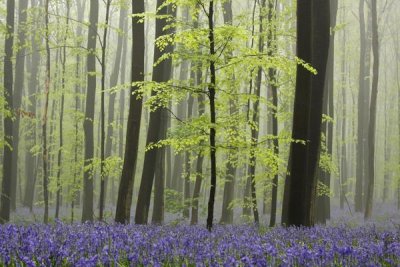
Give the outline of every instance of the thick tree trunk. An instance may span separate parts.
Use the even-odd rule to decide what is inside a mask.
[[[93,188],[94,190],[93,178],[94,170],[92,165],[94,154],[94,140],[93,127],[95,106],[96,86],[96,75],[93,74],[96,72],[96,57],[95,53],[97,41],[97,29],[99,10],[99,6],[97,1],[90,1],[90,8],[88,38],[87,48],[89,52],[87,56],[87,62],[86,66],[87,70],[87,88],[85,110],[85,117],[83,126],[84,128],[85,148],[84,161],[85,169],[84,174],[83,197],[82,222],[93,220],[94,211],[93,206]]]
[[[318,73],[315,77],[311,77],[311,73],[306,70],[301,66],[298,66],[298,71],[296,83],[295,103],[292,138],[295,140],[306,140],[306,145],[297,143],[291,143],[289,173],[287,178],[289,187],[286,196],[288,205],[283,209],[287,209],[287,217],[283,216],[284,220],[283,223],[287,225],[306,226],[310,226],[314,225],[315,216],[316,180],[316,170],[318,165],[320,144],[324,85],[329,46],[330,20],[330,7],[329,2],[315,1],[310,2],[298,1],[297,5],[298,27],[298,57],[308,62],[311,62],[312,66],[317,69]]]
[[[124,161],[118,193],[115,221],[121,223],[130,223],[130,213],[132,201],[134,181],[134,177],[136,168],[138,154],[140,127],[142,112],[142,100],[137,98],[134,94],[138,90],[138,86],[132,86],[131,89],[126,138]],[[135,17],[132,17],[132,35],[134,39],[132,43],[131,74],[131,82],[139,82],[144,80],[145,44],[144,24],[139,22],[139,18]],[[143,0],[132,0],[132,13],[135,14],[143,13],[145,10]]]
[[[368,157],[369,155],[368,164],[369,168],[368,175],[368,183],[366,195],[366,204],[364,216],[365,219],[369,219],[372,215],[375,174],[375,136],[376,120],[377,98],[378,89],[379,73],[379,39],[378,32],[377,9],[377,5],[376,0],[371,0],[372,29],[372,39],[373,61],[372,88],[371,92],[370,109],[370,117],[368,132],[368,144],[369,150]]]
[[[13,132],[13,124],[11,116],[4,116],[4,143],[5,143],[3,155],[3,173],[0,209],[0,223],[5,223],[9,221],[10,217],[11,202],[12,180],[11,181],[12,173],[12,154],[13,140],[12,136]],[[14,19],[15,5],[14,0],[7,0],[7,13],[6,17],[7,35],[5,39],[4,73],[3,77],[5,97],[4,110],[13,110],[13,68],[12,61],[13,53]]]
[[[140,224],[145,224],[147,223],[152,190],[155,173],[154,163],[157,159],[157,154],[161,152],[157,149],[153,149],[146,152],[145,156],[143,169],[135,215],[135,223]],[[150,114],[149,126],[148,131],[146,145],[153,143],[157,143],[160,139],[160,132],[164,130],[161,127],[163,108],[159,108]],[[171,60],[168,59],[161,62],[161,63],[154,67],[152,80],[156,82],[164,82],[169,79],[169,75],[164,74],[170,74],[171,64]],[[156,22],[156,38],[160,37],[164,34],[163,30],[167,23],[166,19],[158,19]],[[154,52],[154,62],[157,62],[164,53],[155,45]],[[166,15],[170,13],[170,6],[165,6],[159,10],[158,15]],[[161,7],[164,2],[161,0],[157,0],[157,9]],[[157,92],[152,91],[151,95],[154,96]]]

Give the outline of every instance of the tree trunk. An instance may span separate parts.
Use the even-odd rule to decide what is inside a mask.
[[[196,167],[196,178],[194,187],[193,192],[192,202],[191,219],[191,224],[193,225],[198,223],[199,196],[200,196],[201,185],[203,178],[203,164],[204,156],[202,152],[199,152],[197,156]],[[200,94],[197,99],[198,105],[198,113],[199,117],[204,115],[205,111],[205,96],[202,94]],[[196,72],[196,85],[200,85],[202,82],[202,71],[200,66]],[[198,18],[196,18],[194,25],[196,28],[198,25]],[[201,146],[205,144],[200,144]]]
[[[57,180],[56,203],[56,207],[55,218],[59,218],[59,213],[61,198],[61,180],[60,182],[61,176],[62,160],[63,138],[63,129],[64,109],[65,95],[64,97],[65,85],[66,59],[66,44],[69,28],[70,1],[67,0],[66,5],[67,12],[66,21],[66,28],[65,32],[64,39],[63,53],[61,61],[62,66],[61,89],[60,109],[59,132],[59,146],[57,164]]]
[[[107,37],[109,18],[111,0],[107,0],[106,5],[106,11],[105,24],[104,28],[102,45],[101,50],[102,50],[101,63],[101,113],[101,140],[100,151],[101,157],[100,155],[101,160],[100,165],[100,179],[101,179],[100,183],[99,216],[99,220],[102,222],[103,218],[105,199],[105,190],[106,182],[104,173],[105,163],[105,131],[106,127],[105,122],[105,86],[106,64]]]
[[[366,204],[364,216],[365,219],[369,219],[372,215],[373,197],[374,192],[375,170],[375,135],[376,121],[377,95],[378,91],[379,69],[379,39],[378,32],[377,9],[377,5],[376,0],[371,0],[372,29],[372,39],[373,61],[373,75],[371,92],[370,109],[370,117],[368,132],[368,144],[369,150],[368,157],[369,155],[368,162],[369,169],[368,174],[368,183],[366,195]]]
[[[162,152],[155,148],[148,151],[145,154],[143,169],[140,186],[138,200],[136,208],[135,219],[135,224],[147,224],[152,189],[154,180],[155,172],[154,164],[157,159],[157,154]],[[150,113],[149,126],[147,136],[146,145],[153,143],[157,143],[160,139],[160,133],[164,130],[161,126],[161,120],[162,122],[164,108],[160,107],[155,112]],[[168,81],[171,70],[171,59],[166,59],[156,66],[154,67],[153,72],[152,80],[156,82],[163,82]],[[163,30],[167,25],[167,21],[164,19],[158,19],[156,22],[156,39],[160,37],[164,34]],[[157,62],[164,53],[156,46],[154,48],[154,62]],[[171,14],[171,6],[163,6],[158,12],[159,15],[166,15]],[[163,0],[157,0],[157,11],[163,4]],[[153,96],[157,93],[152,90],[151,95]]]
[[[87,56],[87,92],[86,97],[84,127],[85,148],[84,163],[85,169],[84,173],[83,198],[82,218],[82,222],[88,221],[92,221],[94,213],[93,206],[93,191],[94,187],[93,182],[93,174],[94,170],[92,165],[94,154],[94,140],[93,127],[95,106],[96,86],[96,75],[94,74],[96,71],[96,57],[95,53],[97,41],[97,35],[99,6],[97,1],[90,1],[90,8],[88,37],[87,48],[89,52]]]
[[[26,30],[27,12],[28,0],[20,0],[18,10],[18,43],[19,49],[17,50],[15,62],[15,77],[13,92],[13,108],[16,112],[15,120],[13,122],[13,132],[12,169],[12,175],[11,182],[12,180],[11,202],[12,210],[16,209],[17,186],[18,172],[18,162],[19,140],[19,135],[20,113],[22,97],[24,87],[25,73],[25,54]]]
[[[277,80],[276,76],[277,70],[273,68],[268,68],[268,77],[270,86],[272,93],[272,102],[273,106],[272,111],[272,134],[275,138],[273,140],[273,146],[274,154],[277,158],[279,155],[279,149],[278,130],[278,120],[277,116],[278,106],[278,95]],[[276,22],[277,2],[272,0],[268,0],[268,21],[270,28],[268,31],[268,42],[267,40],[268,48],[268,53],[270,57],[274,56],[276,53],[276,28],[275,24]],[[277,201],[278,189],[278,174],[275,174],[272,183],[271,206],[271,210],[269,226],[271,227],[275,226],[276,222]]]
[[[223,192],[222,213],[220,223],[225,224],[233,224],[233,208],[228,206],[230,205],[234,198],[235,180],[236,169],[237,149],[230,149],[227,158],[225,179]],[[233,20],[232,1],[230,0],[223,3],[223,11],[224,23],[232,26]],[[237,97],[229,99],[229,103],[230,109],[229,111],[231,116],[236,116],[238,111],[237,104]],[[237,135],[238,130],[237,125],[233,124],[231,128],[234,135]],[[232,78],[232,82],[235,83],[235,76],[233,73]],[[229,57],[233,57],[232,51],[229,52]]]
[[[286,207],[287,213],[283,218],[283,223],[287,225],[304,226],[310,226],[314,225],[315,216],[316,180],[316,169],[318,164],[320,143],[322,114],[323,92],[329,45],[330,21],[330,9],[329,2],[316,1],[310,2],[298,1],[297,6],[298,25],[297,46],[297,51],[298,57],[307,62],[311,62],[312,66],[317,69],[318,73],[315,77],[311,77],[311,73],[299,65],[297,71],[294,114],[293,124],[292,139],[297,140],[306,140],[306,145],[299,143],[292,142],[291,146],[289,164],[289,174],[287,178],[288,188],[285,197],[288,198]]]
[[[214,23],[214,0],[209,0],[209,10],[207,15],[208,19],[208,27],[209,51],[209,55],[212,59],[209,61],[210,79],[210,83],[208,87],[208,95],[210,103],[210,130],[209,134],[210,150],[210,162],[211,166],[210,181],[210,191],[208,205],[207,228],[210,232],[213,225],[214,207],[216,187],[216,180],[217,176],[216,165],[216,139],[215,141],[216,133],[215,125],[216,123],[216,116],[215,97],[216,75],[215,62],[213,58],[215,55]]]
[[[0,200],[1,198],[0,215],[0,223],[5,223],[9,221],[10,217],[11,202],[12,170],[12,154],[13,140],[12,136],[13,124],[11,116],[4,116],[4,140],[3,169],[2,190]],[[14,21],[15,4],[13,0],[7,0],[7,7],[6,24],[7,34],[5,40],[4,72],[4,76],[3,77],[5,97],[4,109],[12,111],[13,107],[13,67],[12,63],[13,51]]]
[[[107,132],[105,148],[105,157],[106,159],[112,155],[114,128],[111,124],[114,122],[115,116],[114,109],[115,111],[115,103],[116,93],[110,93],[109,96],[108,106],[108,110],[107,115],[108,113],[107,125],[105,125]],[[118,83],[119,74],[120,70],[121,63],[122,49],[124,39],[124,35],[118,32],[117,47],[113,69],[110,78],[110,88],[115,87]],[[124,31],[125,20],[127,19],[127,9],[123,4],[120,6],[119,21],[118,30],[122,32]],[[105,179],[104,198],[106,198],[107,194],[107,189],[109,181],[109,177],[105,176],[104,179]],[[114,195],[112,193],[111,197]]]
[[[36,120],[32,119],[30,122],[31,131],[27,137],[27,144],[25,156],[25,169],[26,183],[24,193],[23,205],[27,207],[32,211],[33,205],[37,171],[37,164],[38,158],[30,152],[31,147],[36,144],[36,129],[37,127]],[[30,75],[28,85],[28,96],[30,104],[26,108],[31,115],[36,116],[36,96],[38,84],[38,77],[40,61],[40,53],[38,50],[38,45],[36,39],[36,25],[31,25],[34,27],[30,28],[32,36],[31,39],[31,50],[32,48]],[[37,3],[36,0],[31,1],[31,7],[36,7]]]
[[[335,31],[331,31],[331,36],[329,46],[329,50],[328,61],[326,69],[326,78],[324,88],[324,92],[323,113],[327,115],[333,119],[334,117],[333,95],[334,85],[334,45]],[[317,197],[316,206],[316,219],[318,223],[325,224],[326,220],[330,218],[330,196],[325,194]],[[322,127],[322,131],[325,137],[326,153],[332,157],[333,137],[333,124],[330,122],[323,122]],[[338,0],[330,0],[330,12],[331,10],[330,25],[331,29],[334,29],[336,25],[336,21],[338,6]],[[319,176],[320,182],[330,189],[331,187],[331,173],[324,170],[318,167]]]
[[[129,108],[126,138],[125,152],[123,168],[119,187],[116,211],[115,221],[121,223],[130,223],[130,212],[132,201],[134,181],[134,177],[136,168],[138,153],[141,117],[142,113],[142,99],[137,99],[136,92],[139,88],[136,86],[131,86],[130,103]],[[131,82],[137,82],[144,81],[145,41],[144,24],[139,22],[139,18],[135,17],[132,17],[132,35],[134,39],[132,43],[131,74]],[[132,13],[135,14],[143,13],[145,10],[143,0],[132,0]]]

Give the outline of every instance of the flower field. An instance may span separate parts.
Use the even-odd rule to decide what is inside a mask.
[[[210,234],[203,226],[153,226],[93,224],[76,224],[70,225],[59,222],[51,225],[36,224],[24,226],[10,225],[0,226],[0,265],[13,266],[396,266],[400,265],[400,238],[399,231],[395,226],[384,228],[372,225],[352,228],[345,226],[318,227],[312,228],[288,228],[260,229],[250,226],[216,226]]]

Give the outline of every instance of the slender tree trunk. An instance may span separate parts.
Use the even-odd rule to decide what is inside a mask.
[[[101,120],[101,142],[100,151],[101,155],[100,172],[100,194],[99,220],[102,221],[104,214],[105,194],[106,194],[105,190],[106,182],[104,173],[105,161],[105,131],[106,127],[105,122],[105,86],[106,64],[106,60],[107,38],[108,28],[110,8],[111,0],[107,0],[106,5],[106,12],[105,25],[103,35],[102,49],[101,64]]]
[[[18,43],[19,49],[17,50],[15,62],[15,77],[13,92],[13,108],[16,112],[16,116],[13,122],[13,144],[12,157],[13,155],[12,164],[12,175],[11,182],[12,180],[11,202],[12,210],[16,209],[17,186],[18,170],[18,162],[19,140],[19,135],[20,113],[22,97],[24,87],[25,73],[25,54],[26,30],[27,12],[28,0],[20,0],[18,10]]]
[[[94,140],[93,127],[95,106],[96,84],[96,75],[94,74],[96,71],[96,57],[95,53],[97,41],[97,28],[99,9],[98,1],[90,1],[90,8],[88,38],[87,48],[89,52],[87,56],[87,62],[86,66],[87,70],[87,89],[85,109],[85,117],[83,126],[84,128],[85,148],[84,163],[85,169],[84,174],[83,197],[82,222],[88,221],[92,221],[94,213],[93,206],[93,191],[94,187],[93,183],[94,171],[92,164],[94,155]]]
[[[113,142],[114,128],[112,124],[115,119],[115,102],[116,94],[114,93],[109,94],[108,109],[108,118],[106,128],[107,132],[105,150],[105,158],[109,158],[112,154]],[[110,78],[110,88],[115,87],[118,83],[119,74],[121,65],[122,48],[124,40],[124,34],[118,33],[117,47],[113,69]],[[118,30],[124,32],[125,21],[127,18],[127,7],[121,3],[120,9],[119,18]],[[109,181],[109,177],[106,176],[105,178],[104,199],[107,195],[107,189]]]
[[[190,152],[188,151],[186,152],[185,153],[185,170],[184,191],[184,206],[183,217],[185,218],[189,218],[189,211],[191,198],[190,197],[190,173],[191,169],[190,160]],[[193,104],[194,100],[193,96],[189,95],[188,97],[187,106],[187,120],[190,120],[192,117]],[[191,80],[195,79],[194,78],[194,72],[191,72]]]
[[[162,147],[157,154],[156,164],[157,168],[155,172],[154,193],[154,201],[152,217],[152,223],[160,225],[164,222],[164,196],[165,174],[165,154],[166,150],[165,147]],[[167,122],[167,118],[169,114],[163,110],[162,114],[161,127],[159,139],[162,140],[166,138]]]
[[[50,59],[49,32],[49,0],[45,0],[45,28],[46,34],[45,32],[46,54],[46,70],[45,93],[45,99],[43,115],[42,120],[42,140],[43,150],[42,154],[43,158],[43,186],[44,206],[45,204],[44,211],[44,220],[43,218],[44,223],[48,223],[49,194],[48,193],[48,176],[49,178],[48,169],[48,159],[49,161],[47,142],[47,117],[49,101],[49,93],[51,76],[50,67],[51,67],[50,63],[51,57]]]
[[[66,5],[67,12],[66,21],[66,27],[64,39],[63,53],[61,61],[62,66],[61,89],[60,109],[59,132],[59,146],[57,164],[57,182],[56,201],[56,205],[55,218],[59,218],[59,214],[61,198],[61,176],[62,160],[63,138],[63,129],[64,109],[65,95],[64,97],[65,85],[66,59],[66,43],[69,30],[69,22],[70,6],[70,2],[71,1],[67,0]]]
[[[340,180],[340,208],[343,209],[345,203],[347,190],[347,166],[346,143],[346,88],[347,90],[346,84],[346,80],[345,76],[346,70],[346,51],[345,47],[346,41],[346,31],[343,31],[342,45],[344,48],[341,65],[342,64],[341,68],[342,72],[341,71],[342,79],[341,83],[342,95],[342,122],[341,147]]]
[[[30,151],[32,147],[36,144],[36,129],[37,127],[35,118],[36,114],[36,96],[38,84],[38,77],[40,61],[40,53],[38,50],[38,46],[36,38],[36,25],[34,24],[30,29],[32,34],[31,41],[31,50],[32,48],[30,75],[28,85],[28,95],[29,103],[27,109],[30,114],[32,114],[33,118],[29,123],[31,130],[27,137],[27,144],[25,156],[25,169],[26,183],[24,193],[23,205],[27,207],[32,211],[33,205],[34,196],[37,172],[37,156],[33,155]],[[32,0],[31,5],[32,7],[36,7],[37,3],[36,0]]]
[[[230,205],[234,199],[235,181],[235,177],[237,165],[238,148],[229,149],[227,157],[226,170],[224,186],[223,192],[222,213],[220,223],[227,224],[233,224],[233,209]],[[223,3],[223,13],[224,23],[232,26],[233,22],[232,0]],[[230,116],[234,117],[237,116],[238,110],[238,100],[236,96],[232,96],[229,101],[229,110]],[[237,125],[233,124],[231,127],[232,134],[232,138],[236,137],[238,133]],[[232,83],[231,87],[234,88],[235,78],[234,72],[231,76]],[[233,57],[233,52],[229,50],[229,57]]]
[[[272,102],[273,106],[272,111],[272,135],[277,138],[273,138],[273,150],[276,157],[280,156],[279,155],[279,140],[277,139],[278,135],[278,120],[277,116],[278,104],[278,95],[277,80],[276,76],[277,70],[273,68],[268,68],[268,77],[272,94]],[[272,0],[268,0],[268,20],[270,27],[268,34],[268,54],[272,57],[276,52],[276,29],[275,22],[276,24],[277,1]],[[269,225],[271,227],[275,226],[276,222],[277,203],[278,189],[278,174],[275,174],[272,182],[271,207],[271,213]]]
[[[130,213],[132,201],[134,181],[134,177],[136,168],[138,154],[140,127],[142,112],[142,100],[137,98],[135,94],[139,88],[132,84],[131,89],[126,138],[124,161],[118,193],[115,221],[121,223],[130,223]],[[137,82],[144,81],[145,47],[145,39],[144,24],[139,22],[139,18],[135,17],[132,17],[132,35],[134,39],[132,43],[131,74],[131,82]],[[135,14],[143,13],[145,10],[143,0],[132,0],[132,13]]]
[[[196,167],[196,178],[194,187],[193,192],[192,202],[191,219],[191,224],[193,225],[198,223],[198,218],[199,200],[201,188],[201,184],[203,179],[203,164],[204,156],[202,152],[199,152],[197,156]],[[199,117],[204,115],[205,111],[205,96],[202,94],[200,94],[197,99],[198,105],[198,113]],[[202,82],[202,71],[200,66],[196,72],[196,85],[200,85]],[[198,27],[198,17],[194,23],[195,28]],[[205,145],[201,143],[200,146]]]
[[[372,215],[373,197],[374,192],[375,170],[375,147],[376,115],[378,86],[379,76],[379,39],[378,32],[377,9],[377,5],[376,0],[371,0],[372,29],[372,37],[373,63],[373,74],[370,107],[370,117],[368,132],[368,137],[369,157],[368,164],[369,168],[368,175],[369,173],[366,200],[366,204],[364,216],[365,219],[369,219]]]
[[[334,86],[334,45],[335,31],[331,31],[331,36],[329,46],[329,50],[328,61],[326,69],[326,78],[324,88],[324,92],[323,113],[327,115],[331,118],[334,118],[333,94]],[[325,224],[326,220],[330,218],[330,196],[325,194],[317,197],[316,205],[316,219],[318,223]],[[322,131],[325,137],[326,153],[331,156],[332,155],[333,139],[333,124],[330,122],[323,122],[322,127]],[[338,6],[338,0],[330,0],[330,8],[331,12],[330,23],[331,29],[334,29],[336,25],[336,21]],[[318,167],[320,182],[330,189],[331,187],[331,176],[330,172],[324,170]]]
[[[359,5],[359,12],[360,34],[360,59],[359,68],[360,66],[359,75],[359,85],[358,108],[358,120],[357,159],[356,187],[355,196],[355,210],[358,212],[362,211],[363,203],[362,199],[363,183],[364,173],[363,175],[364,166],[363,168],[364,163],[363,159],[364,155],[364,150],[363,139],[364,135],[363,128],[363,113],[366,112],[364,104],[365,92],[365,78],[366,72],[365,65],[366,41],[364,9],[364,0],[360,0]]]
[[[121,92],[119,98],[119,139],[118,137],[119,143],[119,149],[118,147],[119,155],[122,159],[124,155],[124,133],[125,117],[124,119],[125,113],[125,90],[121,90]],[[128,47],[127,49],[128,38],[124,36],[124,40],[122,50],[121,71],[120,83],[123,84],[126,82],[125,78],[127,53]],[[126,32],[128,28],[126,23],[125,22],[124,28],[124,32]]]
[[[8,222],[10,218],[11,201],[12,179],[11,181],[12,173],[12,154],[13,140],[12,136],[13,124],[11,116],[4,116],[4,140],[3,169],[2,190],[0,200],[1,198],[0,215],[0,223],[4,223]],[[5,40],[4,72],[3,78],[5,97],[4,110],[13,110],[13,67],[12,63],[13,51],[14,21],[15,4],[13,0],[7,0],[7,7],[6,24],[7,34]]]
[[[209,51],[209,55],[212,59],[209,61],[210,79],[210,83],[208,87],[208,95],[210,103],[210,123],[211,123],[209,136],[210,148],[210,162],[211,166],[210,183],[210,191],[208,205],[207,228],[210,232],[213,226],[214,208],[216,185],[217,172],[216,169],[216,128],[215,130],[216,118],[215,96],[216,90],[215,91],[216,81],[216,75],[215,62],[213,58],[216,54],[215,50],[214,27],[214,0],[209,0],[209,8],[207,16],[208,18],[208,27]]]

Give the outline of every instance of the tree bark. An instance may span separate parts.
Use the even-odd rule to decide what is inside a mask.
[[[151,149],[145,153],[145,156],[141,180],[135,216],[135,224],[145,224],[147,223],[152,190],[155,173],[154,163],[157,159],[157,154],[161,152],[157,149]],[[153,143],[157,143],[160,139],[160,133],[162,130],[161,123],[165,109],[161,107],[150,114],[149,125],[147,136],[146,145]],[[154,67],[153,72],[152,80],[156,82],[164,82],[168,81],[171,68],[171,59],[166,59],[156,66]],[[156,39],[160,37],[164,34],[163,30],[167,23],[166,19],[156,19]],[[157,0],[157,8],[159,10],[158,15],[166,15],[171,14],[170,10],[171,6],[163,6],[160,10],[159,8],[165,3],[161,0]],[[163,53],[156,45],[154,48],[154,62],[157,62]],[[156,95],[156,91],[151,91],[152,96]]]
[[[275,138],[273,140],[273,148],[274,154],[277,158],[279,155],[278,124],[277,112],[278,110],[278,98],[277,77],[276,79],[277,71],[275,68],[268,68],[268,77],[272,94],[272,102],[273,106],[272,111],[272,134]],[[268,55],[271,57],[275,55],[276,51],[276,28],[275,24],[276,22],[277,2],[273,0],[268,0],[268,20],[270,27],[268,31]],[[278,174],[275,174],[272,183],[271,206],[271,210],[269,226],[271,227],[275,226],[276,222],[277,203],[278,189]]]
[[[209,50],[209,55],[211,58],[209,61],[210,79],[210,83],[208,87],[208,95],[210,103],[210,130],[209,134],[210,150],[210,162],[211,166],[210,181],[210,189],[208,205],[207,228],[210,232],[213,225],[214,207],[216,187],[216,180],[217,176],[216,165],[216,139],[215,141],[216,133],[215,125],[216,123],[216,109],[215,105],[216,83],[216,75],[215,62],[213,58],[215,55],[214,23],[214,0],[209,0],[209,8],[207,16],[208,18],[208,28]]]
[[[105,149],[105,157],[106,159],[112,155],[113,142],[114,128],[112,125],[115,119],[115,103],[116,93],[110,93],[108,101],[108,116],[106,128],[107,131]],[[110,88],[114,87],[118,84],[118,80],[120,71],[121,64],[122,48],[124,40],[124,34],[118,33],[117,46],[114,64],[112,72],[110,78]],[[127,8],[122,3],[120,7],[119,19],[118,30],[124,33],[124,29],[125,21],[127,18]],[[107,190],[109,182],[109,177],[105,176],[104,179],[105,179],[104,198],[106,198],[107,194]]]
[[[375,136],[376,120],[377,98],[378,89],[379,73],[379,59],[380,61],[379,52],[379,39],[378,32],[377,9],[377,5],[376,0],[371,0],[372,31],[372,39],[373,61],[373,69],[371,94],[370,107],[370,111],[368,133],[368,144],[369,150],[368,157],[369,155],[368,162],[369,169],[368,172],[368,183],[366,195],[366,204],[364,216],[365,219],[369,219],[372,215],[373,201],[374,192],[375,170]]]
[[[230,149],[228,152],[226,167],[225,179],[223,192],[222,213],[220,223],[225,224],[233,224],[233,209],[228,205],[234,200],[235,179],[236,169],[237,149]],[[233,20],[232,1],[230,0],[223,3],[223,11],[224,23],[232,26]],[[230,110],[229,111],[231,116],[235,116],[238,111],[237,104],[237,99],[232,97],[229,101]],[[236,125],[232,125],[232,131],[234,135],[237,135],[238,130]],[[231,50],[229,53],[229,57],[233,57],[233,53]],[[233,73],[232,78],[233,83],[235,80],[235,76]]]
[[[37,127],[36,120],[32,119],[30,122],[31,131],[27,137],[27,141],[28,143],[25,155],[25,169],[26,183],[24,193],[23,205],[27,207],[32,211],[34,198],[36,180],[37,176],[37,165],[38,157],[34,155],[30,152],[31,147],[36,143],[36,131]],[[36,116],[36,95],[38,88],[38,78],[40,59],[40,53],[38,49],[39,44],[37,43],[36,36],[37,32],[36,29],[37,25],[34,24],[30,29],[32,34],[31,41],[31,47],[32,51],[31,60],[31,64],[29,81],[28,92],[29,103],[27,108],[28,112],[34,116]],[[36,0],[32,0],[31,4],[32,8],[37,6]],[[43,40],[39,39],[39,43]]]
[[[13,140],[12,136],[13,124],[11,116],[4,116],[4,138],[3,167],[3,173],[0,209],[0,223],[4,223],[8,222],[10,218],[11,202],[12,170],[12,154]],[[14,0],[7,0],[7,7],[6,24],[7,34],[5,40],[4,72],[3,78],[5,97],[4,109],[12,111],[13,107],[13,65],[12,61],[13,53],[14,19],[15,5]]]
[[[25,75],[25,56],[26,29],[27,14],[28,0],[20,0],[18,10],[18,43],[19,49],[17,50],[15,62],[15,72],[13,94],[13,108],[16,112],[16,116],[13,122],[13,147],[12,154],[13,158],[12,163],[12,181],[11,202],[12,210],[16,209],[17,186],[18,172],[18,162],[19,140],[19,135],[20,113],[22,97],[24,87]]]
[[[108,28],[110,8],[111,0],[107,0],[106,5],[106,10],[105,25],[103,35],[103,40],[101,50],[102,48],[101,65],[101,124],[101,142],[100,149],[101,157],[100,155],[101,160],[100,165],[100,179],[101,179],[100,183],[99,216],[99,220],[101,221],[103,220],[106,189],[106,179],[104,174],[105,162],[105,137],[106,139],[105,132],[106,128],[105,121],[105,86],[106,64],[106,60],[107,38]]]
[[[125,152],[123,168],[119,187],[116,211],[115,221],[121,223],[130,223],[130,213],[132,201],[134,181],[134,177],[136,168],[138,153],[140,129],[142,110],[142,100],[137,98],[136,92],[139,88],[133,85],[131,87],[130,101],[127,126]],[[132,43],[131,74],[131,82],[137,82],[144,81],[144,64],[145,60],[144,56],[145,52],[145,39],[144,24],[139,22],[139,18],[135,17],[132,17],[132,35],[134,39]],[[143,0],[132,0],[132,13],[135,14],[143,13],[145,10]]]
[[[60,205],[61,199],[61,175],[62,161],[63,139],[63,128],[65,96],[64,94],[65,88],[66,61],[66,44],[69,28],[70,3],[70,1],[68,0],[66,2],[67,15],[66,18],[66,28],[65,32],[64,39],[63,53],[61,61],[62,66],[61,89],[60,109],[59,132],[59,146],[57,164],[57,180],[56,203],[56,207],[55,218],[59,218]]]
[[[283,217],[285,225],[306,226],[313,226],[315,221],[316,175],[317,164],[318,166],[321,132],[322,108],[325,77],[329,46],[330,20],[330,9],[329,2],[323,1],[309,1],[311,2],[298,1],[297,6],[298,26],[297,53],[299,58],[311,63],[318,73],[315,77],[311,77],[311,73],[299,65],[297,71],[294,114],[292,137],[295,140],[304,140],[306,145],[294,142],[291,145],[289,164],[289,174],[287,178],[288,186],[287,194],[284,197],[288,198],[286,207],[287,213]]]
[[[84,174],[83,197],[82,222],[88,221],[92,221],[94,213],[93,206],[93,191],[94,187],[93,182],[93,175],[94,170],[92,165],[94,154],[94,140],[93,127],[95,106],[96,86],[96,57],[95,53],[97,41],[97,37],[99,6],[97,1],[90,1],[90,6],[88,38],[87,47],[88,51],[86,69],[87,67],[87,88],[85,109],[84,130],[85,145],[84,164],[85,169]]]

